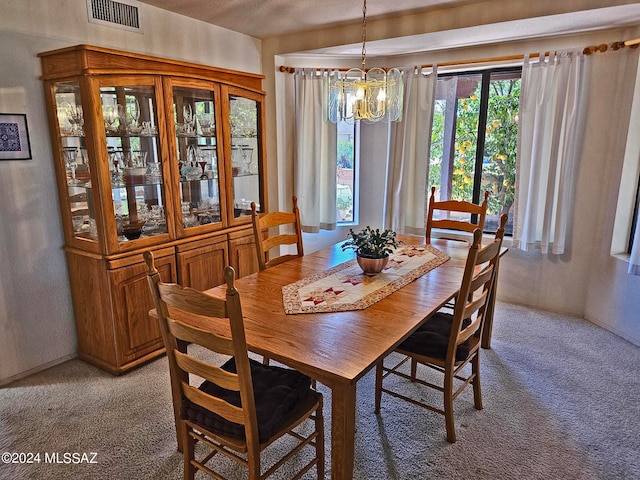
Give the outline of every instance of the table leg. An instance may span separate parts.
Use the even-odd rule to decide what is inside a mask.
[[[356,382],[352,384],[345,384],[335,385],[332,389],[332,393],[331,456],[331,478],[334,480],[351,480],[353,477],[354,455],[355,423]]]

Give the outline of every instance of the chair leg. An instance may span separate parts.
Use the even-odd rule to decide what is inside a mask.
[[[480,378],[480,365],[479,350],[475,355],[472,361],[472,374],[474,374],[474,378],[472,382],[473,386],[474,401],[474,405],[477,410],[482,410],[483,408],[481,389]]]
[[[254,452],[247,452],[248,466],[248,476],[249,480],[259,480],[262,478],[261,473],[261,465],[260,452],[259,448],[255,448]]]
[[[317,433],[316,442],[316,453],[317,463],[316,467],[318,480],[324,480],[325,472],[325,454],[324,456],[325,449],[323,407],[323,402],[320,398],[320,403],[315,415],[315,428]]]
[[[377,415],[380,411],[382,391],[382,385],[383,363],[382,359],[376,366],[375,394],[375,409],[374,411]]]
[[[189,433],[191,428],[181,422],[181,426],[180,429],[182,437],[183,458],[184,464],[184,480],[193,480],[196,472],[196,467],[190,463],[194,458],[195,440]]]
[[[415,382],[417,371],[417,361],[415,358],[411,358],[411,371],[410,369],[411,382]]]
[[[444,406],[446,429],[446,437],[448,442],[455,443],[456,439],[454,419],[453,402],[453,369],[447,369],[444,380]]]

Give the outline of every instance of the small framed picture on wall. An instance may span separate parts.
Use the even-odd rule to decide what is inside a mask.
[[[31,152],[28,131],[26,116],[25,114],[4,114],[0,113],[0,160],[22,160],[31,159]]]

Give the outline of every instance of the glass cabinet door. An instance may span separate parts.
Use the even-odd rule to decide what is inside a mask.
[[[59,135],[61,139],[61,151],[59,157],[63,163],[63,169],[66,173],[66,183],[69,212],[71,216],[74,237],[89,240],[97,240],[95,213],[91,196],[91,183],[84,124],[84,114],[78,81],[55,83],[54,88]]]
[[[188,230],[204,225],[221,224],[220,176],[219,175],[215,95],[213,91],[209,90],[174,86],[173,91],[173,103],[178,167],[180,178],[180,216],[183,229]]]
[[[112,200],[118,242],[121,243],[167,233],[167,219],[165,209],[164,179],[158,133],[158,125],[154,87],[146,85],[134,86],[100,86],[100,97],[106,142]]]
[[[233,217],[236,218],[251,215],[251,203],[255,202],[260,212],[262,195],[260,178],[262,166],[262,158],[261,145],[259,132],[262,104],[257,100],[234,94],[229,94],[229,120],[231,139],[231,161],[233,212]]]

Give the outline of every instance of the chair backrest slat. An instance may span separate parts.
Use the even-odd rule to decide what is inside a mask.
[[[485,284],[490,279],[493,274],[494,265],[490,265],[483,269],[477,274],[472,278],[470,291],[475,292],[480,286]]]
[[[181,369],[187,372],[198,376],[210,381],[223,388],[233,391],[240,391],[240,384],[237,374],[230,373],[218,367],[202,361],[187,354],[183,354],[182,352],[176,351],[176,362]]]
[[[265,229],[282,225],[296,222],[296,216],[294,213],[286,212],[273,212],[260,218],[260,225],[262,229]]]
[[[226,355],[234,355],[235,349],[232,340],[192,326],[187,326],[180,322],[175,320],[171,316],[167,316],[167,323],[170,333],[176,338],[189,343],[193,343],[204,346],[210,350]]]
[[[241,424],[245,423],[244,413],[242,408],[230,404],[220,399],[207,394],[192,386],[183,382],[182,387],[185,397],[189,399],[190,401],[207,409],[234,423]]]
[[[276,235],[268,238],[263,241],[263,250],[267,251],[274,247],[282,245],[295,244],[297,241],[297,235],[293,234],[279,234],[281,235]]]
[[[466,232],[471,233],[477,228],[483,230],[487,211],[489,191],[485,191],[483,201],[480,205],[470,202],[451,200],[436,201],[435,196],[436,186],[431,188],[431,193],[428,207],[426,227],[426,243],[429,244],[431,240],[431,235],[434,228],[446,229]],[[472,223],[471,221],[457,220],[448,217],[443,219],[434,218],[434,212],[437,211],[447,212],[447,216],[450,212],[467,213],[473,215],[477,215],[477,223]]]
[[[293,212],[275,212],[258,215],[255,202],[251,203],[252,213],[252,220],[256,250],[258,258],[259,268],[261,271],[267,268],[289,260],[295,257],[300,257],[304,255],[302,239],[302,234],[299,210],[297,204],[297,197],[293,195]],[[295,255],[291,254],[282,255],[277,257],[270,257],[270,251],[275,248],[284,245],[295,245],[297,252]],[[273,235],[265,237],[269,229],[287,225],[295,233],[277,233]]]
[[[501,246],[501,242],[500,244],[493,242],[478,252],[478,257],[476,261],[478,265],[488,262],[495,257],[496,253],[499,253]]]
[[[169,284],[163,283],[158,286],[163,300],[167,305],[199,315],[222,318],[227,317],[226,303],[222,300],[211,297],[188,287],[184,288],[176,284]]]

